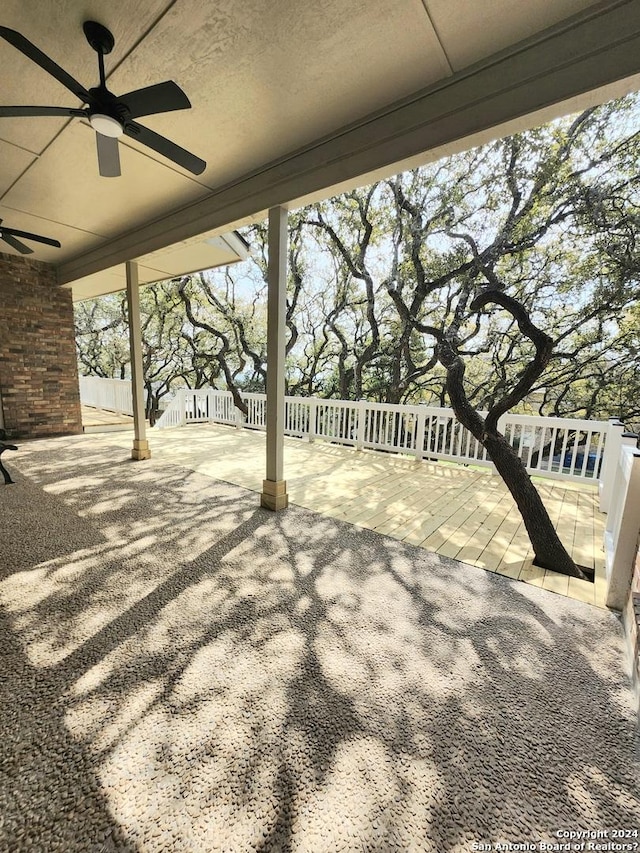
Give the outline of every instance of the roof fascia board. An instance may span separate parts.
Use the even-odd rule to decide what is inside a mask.
[[[58,283],[64,284],[122,262],[149,253],[206,231],[226,228],[266,210],[420,154],[633,75],[640,72],[640,3],[635,0],[602,3],[494,56],[281,159],[224,186],[199,201],[142,226],[58,266]]]
[[[230,249],[230,250],[238,255],[240,260],[245,260],[249,257],[251,248],[250,245],[241,234],[236,231],[231,232],[220,235],[220,237]]]

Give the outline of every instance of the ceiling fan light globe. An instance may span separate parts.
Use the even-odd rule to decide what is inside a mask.
[[[98,113],[94,113],[89,117],[89,121],[93,129],[97,132],[105,136],[115,138],[122,136],[124,130],[119,121],[107,115]]]

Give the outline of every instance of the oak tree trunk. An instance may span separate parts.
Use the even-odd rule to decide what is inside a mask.
[[[567,552],[559,538],[546,509],[522,461],[510,444],[499,432],[485,434],[483,443],[491,459],[514,499],[522,516],[535,556],[535,565],[571,576],[586,579],[586,577]]]
[[[457,419],[485,448],[514,499],[522,517],[534,551],[536,565],[581,579],[587,579],[562,544],[540,497],[520,457],[497,428],[499,418],[525,397],[548,363],[553,349],[553,341],[532,323],[525,309],[517,300],[496,289],[486,289],[473,300],[470,309],[478,311],[487,304],[494,303],[503,307],[517,320],[520,331],[535,344],[535,355],[523,371],[513,389],[494,405],[484,419],[469,402],[464,387],[465,365],[458,351],[457,330],[454,324],[448,335],[442,336],[438,345],[438,358],[447,371],[446,389]]]

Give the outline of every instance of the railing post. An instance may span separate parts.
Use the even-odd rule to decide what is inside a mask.
[[[624,425],[619,419],[613,418],[609,420],[609,426],[606,437],[601,473],[599,483],[599,503],[601,512],[608,513],[611,504],[614,486],[621,450],[624,431]]]
[[[356,450],[363,450],[366,436],[366,417],[367,401],[361,400],[356,402],[356,409],[358,414],[357,423],[356,446]]]
[[[110,409],[120,416],[122,414],[122,410],[120,406],[120,402],[118,392],[117,384],[117,380],[111,379],[110,378],[109,383]]]
[[[235,421],[235,426],[238,430],[244,428],[246,421],[246,417],[242,411],[234,405]]]
[[[252,401],[253,398],[251,398],[246,395],[242,395],[242,399],[247,407],[247,414],[244,421],[244,427],[253,424],[254,408]]]
[[[420,406],[415,417],[414,438],[414,452],[415,458],[419,461],[423,460],[426,414],[424,407]]]
[[[640,526],[640,451],[636,448],[637,436],[628,433],[623,436],[614,484],[614,491],[605,532],[605,549],[607,584],[606,606],[618,610],[623,610],[629,593]]]
[[[180,408],[180,420],[181,426],[185,426],[187,422],[186,413],[186,389],[183,388],[179,390]]]
[[[308,398],[309,402],[308,421],[308,439],[309,443],[314,443],[316,436],[317,403],[317,399],[312,397]]]

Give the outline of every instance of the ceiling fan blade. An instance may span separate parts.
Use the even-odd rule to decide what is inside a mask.
[[[36,241],[59,248],[61,247],[61,244],[56,240],[31,233],[4,227],[0,227],[0,230],[4,236],[9,235]]]
[[[33,253],[33,250],[12,236],[7,234],[3,229],[1,239],[20,253],[23,254],[29,254]]]
[[[118,98],[118,102],[123,102],[129,110],[132,119],[143,116],[190,108],[191,104],[187,96],[179,86],[171,80],[130,92]]]
[[[99,170],[100,175],[104,177],[117,177],[121,175],[118,141],[116,137],[108,137],[96,131],[96,139]]]
[[[82,101],[86,103],[91,102],[91,97],[88,91],[77,81],[17,31],[4,27],[0,27],[0,36],[11,44],[44,70],[56,79]]]
[[[124,129],[124,133],[131,138],[136,140],[149,147],[196,175],[202,174],[206,167],[206,162],[162,136],[135,122],[127,122]]]
[[[62,116],[66,117],[73,116],[86,116],[85,110],[73,108],[52,107],[42,106],[0,106],[0,117],[17,117],[40,116]]]

